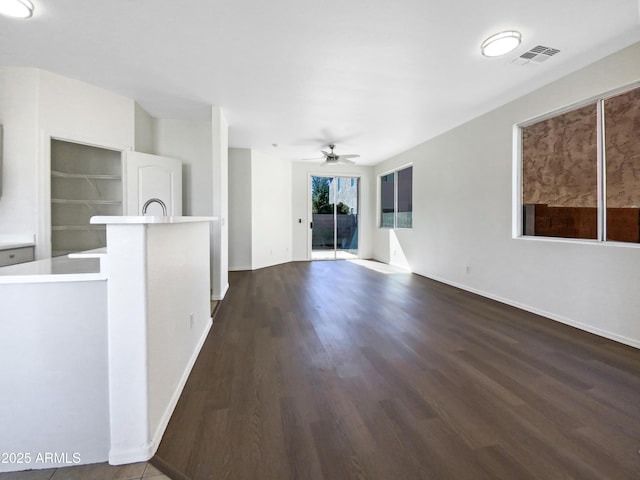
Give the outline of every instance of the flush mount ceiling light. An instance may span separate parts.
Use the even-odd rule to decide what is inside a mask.
[[[482,55],[489,57],[494,57],[503,55],[510,52],[516,48],[517,48],[521,41],[521,34],[517,31],[505,31],[491,36],[484,41],[481,46]]]
[[[34,9],[34,5],[28,0],[0,0],[0,14],[20,18],[29,18],[32,16]]]

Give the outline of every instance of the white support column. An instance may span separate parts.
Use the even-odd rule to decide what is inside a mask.
[[[107,278],[109,411],[110,439],[109,463],[117,465],[148,460],[154,455],[188,377],[211,326],[209,272],[210,228],[213,217],[146,216],[92,216],[91,224],[107,224],[106,274]]]
[[[212,106],[212,151],[213,173],[213,215],[220,220],[214,223],[211,232],[211,248],[212,300],[223,300],[228,288],[228,124],[221,107]]]
[[[111,445],[109,455],[109,464],[123,464],[142,460],[146,454],[148,459],[152,454],[147,421],[148,414],[147,369],[147,302],[146,225],[109,225],[107,229],[108,261],[108,346],[109,368],[109,394]]]

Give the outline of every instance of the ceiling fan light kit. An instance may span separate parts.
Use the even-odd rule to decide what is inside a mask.
[[[331,165],[339,164],[340,163],[349,165],[353,165],[356,163],[349,159],[355,158],[359,158],[361,155],[353,154],[349,154],[339,155],[334,152],[335,144],[330,144],[329,147],[331,151],[327,152],[323,150],[321,151],[324,156],[324,160],[321,164],[321,166],[332,164]]]
[[[31,1],[27,0],[0,0],[0,14],[17,18],[29,18],[33,15],[34,7]]]
[[[329,152],[322,150],[321,149],[321,153],[325,156],[321,157],[303,159],[303,161],[318,160],[323,160],[319,166],[324,166],[329,164],[333,165],[341,163],[341,164],[356,165],[351,159],[361,157],[357,154],[345,154],[339,155],[334,152],[335,144],[329,144],[328,146],[331,151]]]

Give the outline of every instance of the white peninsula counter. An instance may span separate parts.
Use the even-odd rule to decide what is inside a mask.
[[[30,452],[30,463],[0,465],[0,472],[109,461],[118,464],[148,460],[155,452],[191,369],[211,326],[210,295],[210,224],[214,217],[92,217],[93,224],[107,224],[107,248],[73,255],[0,268],[0,373],[8,400],[0,403],[0,423],[4,432],[0,437],[0,452]],[[36,464],[38,452],[68,453]]]
[[[109,453],[109,423],[107,333],[107,281],[105,271],[101,272],[99,258],[73,259],[58,257],[0,267],[0,377],[2,381],[2,400],[0,404],[0,452],[21,453],[23,458],[12,457],[0,464],[0,472],[47,468],[55,464],[39,455],[48,452],[79,452],[82,464],[105,461]]]
[[[109,462],[113,464],[129,463],[149,459],[155,452],[193,364],[211,326],[210,281],[210,223],[213,217],[170,217],[131,216],[127,217],[92,217],[91,224],[107,224],[107,266],[110,423],[110,445]]]

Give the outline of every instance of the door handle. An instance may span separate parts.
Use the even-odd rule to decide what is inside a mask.
[[[313,222],[310,222],[310,227],[312,230],[313,226]]]

